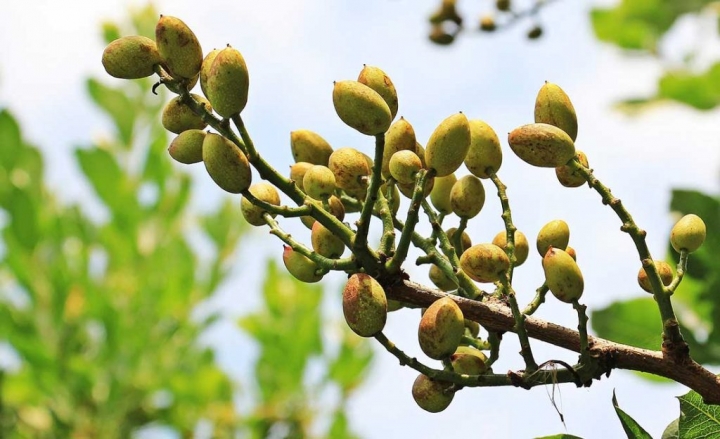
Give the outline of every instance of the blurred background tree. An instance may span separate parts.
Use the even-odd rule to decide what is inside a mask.
[[[322,287],[301,284],[269,262],[260,309],[243,317],[240,324],[260,348],[255,367],[257,382],[244,388],[217,365],[213,351],[199,342],[199,337],[222,317],[216,312],[198,317],[197,306],[213,295],[226,278],[235,251],[248,229],[239,211],[239,199],[226,198],[216,210],[200,217],[188,207],[193,185],[190,176],[170,161],[166,151],[170,139],[160,123],[160,113],[166,99],[151,95],[151,79],[130,82],[115,88],[91,78],[86,85],[93,102],[113,122],[113,134],[75,151],[76,160],[102,207],[99,221],[82,205],[64,205],[57,200],[57,189],[45,184],[43,154],[25,140],[20,126],[8,109],[0,110],[0,196],[2,241],[0,267],[0,339],[4,340],[4,366],[0,375],[0,438],[122,438],[140,434],[168,437],[193,436],[232,437],[240,431],[252,437],[352,437],[345,413],[345,402],[362,381],[373,355],[366,343],[339,326],[335,343],[321,338],[320,327],[331,324],[321,311]],[[107,22],[103,29],[105,43],[129,33],[153,36],[158,13],[153,7],[135,10],[127,27]],[[308,363],[315,358],[323,377],[312,384],[307,382]],[[341,396],[319,402],[317,396],[334,389]],[[240,396],[252,402],[241,412],[233,401]],[[209,241],[201,250],[193,242],[199,239]]]

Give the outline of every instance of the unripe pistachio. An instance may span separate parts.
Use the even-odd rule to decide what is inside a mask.
[[[573,259],[573,260],[577,261],[577,257],[575,249],[572,247],[568,246],[565,250]]]
[[[201,87],[202,92],[206,97],[208,96],[207,85],[210,72],[213,62],[218,53],[220,53],[220,49],[214,49],[208,53],[203,60],[201,65],[201,69],[199,75],[199,79]]]
[[[418,331],[418,338],[420,346],[423,351],[428,357],[439,360],[447,357],[453,353],[457,348],[464,333],[464,319],[463,314],[458,305],[450,297],[445,297],[437,300],[429,306],[422,316]]]
[[[475,375],[483,374],[487,369],[487,358],[480,350],[466,346],[459,346],[456,351],[456,352],[451,355],[450,359],[453,367],[453,371],[460,374]]]
[[[215,56],[208,72],[205,91],[210,102],[217,113],[224,118],[229,118],[241,112],[247,104],[249,87],[249,73],[244,58],[240,52],[228,45]]]
[[[660,260],[654,260],[655,267],[662,281],[663,285],[668,286],[672,281],[674,276],[672,268],[668,263]],[[638,283],[643,290],[652,294],[652,287],[649,279],[644,267],[641,267],[637,276]]]
[[[401,309],[405,306],[403,302],[397,301],[398,300],[387,299],[387,303],[388,307],[387,311],[389,312],[393,312]]]
[[[493,17],[489,15],[485,15],[481,17],[480,22],[480,30],[487,32],[492,32],[496,30],[496,25],[495,21]]]
[[[207,172],[219,187],[228,192],[233,193],[240,193],[249,188],[252,176],[249,163],[244,153],[233,143],[220,135],[208,132],[203,143],[203,159]]]
[[[557,85],[546,81],[539,91],[536,99],[534,115],[536,123],[546,123],[557,127],[566,132],[573,142],[576,140],[578,129],[578,123],[575,110],[567,94]]]
[[[344,206],[341,201],[336,195],[332,195],[327,202],[329,208],[328,212],[338,219],[338,220],[343,221],[345,214],[345,210]],[[312,229],[315,222],[315,219],[311,216],[302,216],[301,221],[308,229]],[[323,211],[324,209],[324,205],[323,203]]]
[[[315,220],[311,233],[311,243],[315,252],[325,257],[334,259],[338,258],[343,254],[345,247],[342,241],[332,232],[320,223]]]
[[[487,283],[498,281],[506,273],[510,266],[509,258],[503,249],[493,244],[479,244],[471,247],[463,252],[460,258],[460,267],[469,277],[478,282]]]
[[[428,412],[433,413],[437,413],[443,411],[450,405],[454,397],[454,392],[446,391],[452,384],[440,381],[434,381],[422,374],[415,379],[412,389],[412,394],[415,401],[419,407]]]
[[[689,214],[682,217],[673,227],[671,231],[670,241],[673,248],[678,252],[684,249],[691,253],[697,250],[703,243],[706,237],[706,226],[703,220],[698,216],[694,214]]]
[[[571,138],[562,130],[552,125],[541,123],[535,123],[522,126],[515,129],[508,135],[508,143],[515,154],[524,161],[534,166],[555,168],[564,165],[575,156],[575,147]]]
[[[437,288],[443,291],[452,291],[458,289],[457,283],[447,276],[438,266],[433,264],[430,267],[428,275],[430,279]]]
[[[446,21],[451,21],[459,25],[462,23],[462,17],[458,13],[456,9],[456,0],[443,0],[441,3],[440,8],[433,13],[429,18],[430,23],[435,24],[441,24]]]
[[[248,190],[255,198],[273,205],[280,206],[280,196],[275,186],[268,182],[262,181],[261,182],[251,185]],[[267,224],[263,216],[266,211],[262,208],[253,204],[247,198],[243,197],[241,201],[241,212],[245,220],[250,224],[254,226],[261,226]],[[275,213],[271,215],[275,218]]]
[[[355,191],[365,189],[368,183],[367,179],[370,175],[371,171],[364,155],[359,151],[355,149],[347,147],[336,149],[329,157],[328,166],[335,176],[337,187],[347,191]]]
[[[315,283],[321,280],[323,276],[317,273],[318,271],[318,266],[310,259],[294,250],[289,246],[284,246],[283,259],[284,264],[289,273],[294,277],[299,280],[306,283]]]
[[[114,77],[124,79],[136,79],[151,76],[154,72],[154,67],[162,61],[155,42],[149,38],[142,36],[126,36],[113,41],[104,49],[102,57],[102,63],[107,73]]]
[[[570,232],[568,224],[562,220],[553,220],[544,225],[538,233],[536,241],[536,246],[541,257],[544,257],[550,247],[565,250],[567,247],[569,242]]]
[[[391,118],[394,119],[398,110],[398,99],[397,92],[393,83],[384,71],[377,67],[369,66],[365,65],[358,77],[358,82],[359,82],[369,87],[378,93],[386,103],[391,113]]]
[[[425,148],[418,142],[416,142],[415,148],[415,152],[421,160],[422,164],[423,169],[427,169],[427,168],[425,160]]]
[[[478,322],[472,321],[474,320],[465,319],[464,324],[467,332],[470,337],[474,338],[478,337],[480,329],[480,326]]]
[[[583,186],[586,182],[585,178],[572,169],[567,164],[559,167],[555,168],[557,180],[565,187],[578,187]],[[588,168],[589,166],[588,160],[585,154],[581,151],[577,151],[576,157],[584,167]]]
[[[168,149],[170,156],[175,160],[181,163],[188,164],[198,163],[203,160],[202,151],[202,146],[206,135],[205,131],[197,129],[182,131],[171,143]]]
[[[328,166],[329,158],[333,151],[331,145],[323,138],[318,134],[310,130],[302,129],[290,132],[290,139],[292,154],[296,162],[307,162],[318,165]]]
[[[171,132],[178,134],[191,129],[204,129],[207,125],[200,116],[196,115],[190,107],[182,102],[182,98],[179,96],[170,100],[163,110],[161,121],[164,128]],[[194,94],[190,95],[205,106],[208,111],[212,111],[212,108],[207,100],[201,96]]]
[[[200,44],[197,38],[190,28],[181,20],[175,17],[161,15],[155,30],[158,51],[164,63],[173,77],[189,79],[194,77],[200,70],[203,58]]]
[[[456,215],[462,218],[469,219],[475,217],[481,210],[485,201],[485,192],[481,180],[473,175],[466,175],[459,179],[453,186],[450,195],[450,200],[453,211]]]
[[[458,254],[462,254],[466,250],[472,246],[472,242],[470,236],[463,230],[461,237],[461,248]],[[453,227],[454,228],[450,228],[446,231],[446,235],[452,245],[454,246],[455,240],[455,233],[457,232],[457,228]]]
[[[500,11],[509,11],[511,8],[511,1],[509,0],[496,0],[496,9]]]
[[[466,116],[460,112],[445,119],[438,125],[431,135],[426,145],[425,159],[428,169],[434,169],[437,177],[442,177],[453,173],[461,166],[467,154],[471,141],[471,136],[470,125]]]
[[[335,176],[329,168],[321,165],[315,165],[307,170],[303,178],[303,186],[306,193],[311,197],[318,200],[323,200],[328,198],[334,193],[336,186]]]
[[[392,124],[385,135],[385,143],[383,153],[382,176],[387,179],[390,175],[389,166],[390,159],[396,152],[406,150],[415,151],[417,143],[415,133],[411,124],[402,117]]]
[[[584,283],[582,274],[577,264],[570,255],[563,250],[551,247],[545,255],[542,262],[547,286],[556,298],[566,303],[571,303],[581,297],[584,289]]]
[[[312,163],[306,162],[298,162],[290,166],[290,179],[295,183],[297,187],[304,191],[303,180],[306,173],[310,168],[314,166]]]
[[[466,166],[471,173],[481,178],[489,178],[491,173],[496,173],[499,169],[502,163],[502,153],[499,139],[492,127],[480,120],[470,120],[471,138],[470,146],[464,161]]]
[[[514,255],[516,259],[515,266],[520,266],[526,261],[529,254],[529,243],[525,235],[520,231],[516,229],[514,236]],[[507,231],[502,231],[495,236],[492,243],[505,250],[507,245]]]
[[[447,215],[453,212],[450,196],[453,186],[457,180],[455,174],[451,174],[444,177],[436,177],[434,186],[430,194],[430,198],[433,205],[440,213]]]
[[[371,88],[357,81],[346,80],[334,82],[333,103],[337,114],[344,123],[362,133],[368,135],[377,135],[385,133],[388,129],[392,121],[392,117],[390,109],[381,95]]]
[[[389,164],[390,173],[395,180],[402,184],[412,184],[415,180],[415,176],[420,169],[422,169],[422,163],[419,157],[412,151],[406,150],[396,152],[391,158]]]
[[[372,277],[363,273],[356,273],[350,277],[343,291],[343,312],[348,326],[357,334],[363,337],[371,337],[384,329],[387,317],[387,301],[385,293],[381,285]]]
[[[527,38],[532,40],[537,39],[541,36],[543,32],[543,28],[541,26],[537,25],[531,28],[527,33]]]

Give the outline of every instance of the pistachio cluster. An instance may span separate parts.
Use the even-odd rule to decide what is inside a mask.
[[[537,385],[533,374],[540,368],[534,360],[524,321],[543,301],[547,292],[579,311],[581,355],[574,374],[602,368],[588,353],[585,307],[578,302],[585,288],[574,250],[569,246],[570,228],[562,219],[550,221],[538,231],[536,242],[545,278],[534,299],[521,311],[512,285],[513,271],[529,259],[530,245],[526,236],[513,223],[507,190],[498,175],[503,159],[501,143],[495,131],[485,122],[458,112],[439,122],[423,147],[408,119],[398,116],[398,93],[390,77],[378,67],[364,66],[356,80],[335,81],[331,97],[338,117],[349,127],[374,139],[373,157],[353,147],[334,148],[319,134],[306,128],[290,132],[290,151],[295,161],[286,177],[267,163],[255,147],[240,115],[248,103],[249,72],[241,52],[229,46],[203,54],[198,38],[182,20],[162,15],[156,27],[156,40],[134,36],[120,38],[106,47],[101,61],[110,75],[127,80],[159,74],[160,83],[178,95],[166,104],[162,117],[164,127],[178,136],[169,145],[169,155],[183,165],[203,162],[209,176],[222,190],[241,195],[241,213],[251,226],[266,226],[285,243],[282,256],[286,269],[301,282],[318,282],[330,271],[341,271],[349,276],[341,297],[346,324],[361,337],[374,337],[405,363],[421,372],[411,391],[418,406],[433,413],[446,409],[459,389],[510,379],[507,374],[494,375],[491,367],[499,355],[500,335],[487,327],[482,337],[478,323],[465,317],[459,299],[500,303],[512,312],[526,367],[511,381],[500,381],[507,385]],[[626,231],[640,240],[644,236],[621,205],[593,175],[586,156],[575,148],[578,126],[575,110],[567,94],[557,84],[545,83],[536,97],[534,121],[509,132],[508,147],[523,161],[535,167],[553,168],[560,185],[573,188],[587,184],[598,191],[624,221]],[[409,300],[391,300],[386,293],[405,280],[403,269],[411,245],[425,253],[414,262],[428,267],[429,280],[447,294],[425,308],[418,324],[418,346],[427,357],[443,362],[443,370],[434,369],[406,356],[382,334],[389,312],[418,305]],[[646,250],[638,246],[643,264],[637,282],[655,296],[663,319],[675,318],[668,298],[679,284],[688,254],[698,249],[706,236],[705,225],[699,217],[689,214],[672,229],[671,244],[682,256],[677,275],[665,262],[652,260]],[[502,230],[491,239],[473,245],[467,226],[480,214],[487,200],[483,180],[493,182],[502,208]],[[297,218],[310,229],[309,247],[284,231],[279,222]],[[368,242],[368,225],[376,218],[384,231],[377,246]],[[423,211],[434,229],[430,236],[420,236],[416,229]],[[401,195],[409,200],[405,216],[400,219]],[[443,229],[443,222],[455,216],[459,226]],[[355,224],[344,222],[347,213],[358,215]],[[198,82],[203,95],[190,93]],[[491,294],[481,290],[478,283],[493,288]],[[254,167],[262,181],[252,183]],[[510,8],[509,2],[498,2],[498,9]],[[670,340],[680,334],[668,333]]]

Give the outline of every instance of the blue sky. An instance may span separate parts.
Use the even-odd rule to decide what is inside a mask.
[[[206,51],[230,43],[244,54],[251,76],[250,99],[243,115],[259,150],[280,170],[290,165],[289,132],[303,127],[319,132],[336,148],[349,145],[370,153],[373,140],[346,127],[335,115],[331,102],[332,81],[355,78],[364,63],[381,67],[391,76],[399,92],[400,114],[412,123],[422,144],[441,120],[460,110],[493,126],[504,143],[505,133],[532,120],[535,95],[545,79],[561,85],[573,100],[579,119],[578,148],[586,152],[597,176],[620,197],[647,233],[650,250],[662,258],[672,220],[667,210],[670,188],[679,186],[717,191],[719,155],[716,112],[700,114],[674,105],[655,109],[635,119],[612,110],[612,102],[623,97],[652,92],[660,68],[652,59],[624,57],[593,39],[588,20],[589,1],[558,1],[542,16],[547,30],[541,41],[527,42],[522,25],[499,35],[463,35],[453,47],[437,48],[426,41],[426,18],[438,2],[433,0],[304,1],[211,1],[169,0],[155,2],[161,13],[178,16],[192,27]],[[99,25],[103,19],[124,19],[126,7],[142,2],[77,0],[69,2],[38,0],[5,4],[0,32],[0,105],[9,107],[20,119],[27,137],[47,152],[48,176],[66,200],[84,200],[92,209],[92,192],[78,177],[71,150],[109,132],[109,126],[85,96],[84,79],[90,75],[111,81],[102,70]],[[424,438],[447,437],[449,431],[464,437],[536,437],[565,431],[544,387],[528,391],[507,388],[463,390],[446,412],[434,415],[423,412],[413,402],[409,391],[416,374],[379,349],[373,374],[348,407],[353,426],[365,438],[407,437]],[[561,188],[550,171],[524,165],[507,147],[500,175],[508,186],[515,223],[531,240],[545,222],[558,218],[567,220],[587,286],[583,300],[592,310],[616,299],[642,295],[634,280],[639,266],[633,243],[619,231],[619,219],[590,190]],[[568,432],[589,439],[623,435],[609,400],[615,388],[622,407],[657,437],[678,412],[675,396],[686,392],[682,386],[650,384],[627,372],[617,371],[588,390],[562,386],[554,397],[565,416]],[[279,258],[282,247],[261,231],[252,238],[253,248],[240,251],[236,275],[209,306],[226,309],[232,317],[258,304],[251,291],[239,291],[238,284],[259,286],[262,256]],[[206,341],[219,348],[222,364],[240,377],[249,373],[251,345],[228,324],[207,335]],[[417,311],[403,311],[390,315],[387,335],[414,355],[422,355],[416,343]],[[484,210],[468,227],[474,242],[489,241],[502,227],[499,204],[489,196],[495,192],[487,185],[488,198]],[[515,285],[521,303],[526,303],[543,278],[538,254],[531,254],[529,261],[517,271]],[[193,200],[197,209],[206,209],[218,202],[221,195],[200,167],[196,169],[197,192],[210,195]],[[571,327],[576,325],[572,308],[550,300],[537,315]],[[522,367],[515,338],[508,333],[497,370]],[[680,23],[670,53],[704,37],[692,23]],[[536,358],[561,358],[572,362],[576,356],[537,343]],[[470,21],[491,4],[465,1],[460,6]],[[408,265],[408,271],[417,281],[428,282],[423,271]],[[343,276],[326,279],[327,288],[338,292]],[[300,224],[291,233],[309,235]],[[336,313],[339,305],[330,302],[327,309]]]

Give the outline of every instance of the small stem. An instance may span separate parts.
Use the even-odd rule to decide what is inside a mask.
[[[664,293],[667,294],[672,295],[680,284],[686,272],[687,268],[687,264],[689,256],[689,252],[686,250],[681,250],[680,255],[680,259],[677,265],[676,270],[676,275],[670,285],[664,288]]]
[[[590,359],[589,354],[589,347],[587,327],[588,318],[586,312],[587,307],[579,303],[578,300],[574,300],[572,304],[578,315],[578,329],[580,345],[580,363],[585,364]]]
[[[395,241],[395,233],[393,221],[393,214],[388,200],[381,192],[378,197],[378,204],[377,215],[379,215],[381,219],[383,227],[383,232],[379,247],[379,253],[388,256],[392,255],[394,251]]]
[[[352,248],[353,253],[367,254],[369,250],[367,241],[370,222],[378,195],[382,179],[381,173],[385,139],[384,134],[379,134],[375,136],[375,155],[370,183],[361,213],[360,219],[357,222],[357,231]]]
[[[259,199],[248,190],[242,192],[243,197],[244,197],[254,205],[274,215],[279,215],[287,218],[305,216],[311,214],[313,209],[311,205],[305,205],[298,207],[282,206],[278,206]]]
[[[509,203],[509,199],[507,195],[507,188],[495,173],[491,171],[490,178],[497,188],[497,195],[501,203],[502,211],[501,217],[503,219],[506,231],[506,243],[505,250],[510,260],[510,267],[507,273],[508,281],[512,283],[513,270],[517,262],[517,259],[515,255],[515,246],[514,237],[517,229],[514,225],[512,221],[511,209]]]
[[[386,270],[390,273],[395,273],[399,272],[402,264],[406,259],[414,230],[418,222],[420,204],[423,198],[426,180],[431,177],[428,171],[424,170],[420,170],[417,174],[413,195],[404,226],[394,255],[385,265]]]
[[[507,278],[501,277],[501,282],[511,310],[515,322],[514,331],[518,336],[521,348],[521,353],[526,365],[526,371],[532,372],[538,369],[537,363],[535,362],[529,341],[527,330],[525,326],[525,315],[520,312],[515,293],[508,281]]]
[[[488,342],[490,346],[490,356],[488,360],[488,368],[499,358],[499,349],[502,339],[500,333],[493,331],[488,331]]]
[[[668,349],[672,355],[681,358],[687,358],[689,354],[689,349],[680,331],[680,327],[676,318],[669,295],[663,293],[664,288],[645,239],[646,232],[638,227],[630,214],[623,205],[620,199],[613,196],[610,189],[604,185],[593,175],[592,171],[581,164],[577,158],[573,158],[566,164],[575,172],[583,176],[590,186],[599,193],[604,203],[610,206],[622,222],[621,230],[630,235],[636,247],[639,256],[651,284],[663,324],[663,350]]]
[[[528,315],[532,315],[538,309],[541,304],[545,302],[545,298],[547,293],[548,293],[549,289],[546,283],[542,283],[544,284],[536,290],[536,294],[534,298],[526,307],[523,311],[523,314]]]
[[[468,218],[460,218],[459,224],[453,236],[452,244],[455,249],[455,253],[458,258],[462,255],[463,250],[462,241],[462,235],[467,227]]]
[[[490,350],[492,346],[488,341],[483,340],[465,335],[463,335],[462,338],[461,343],[475,348],[481,350]]]

